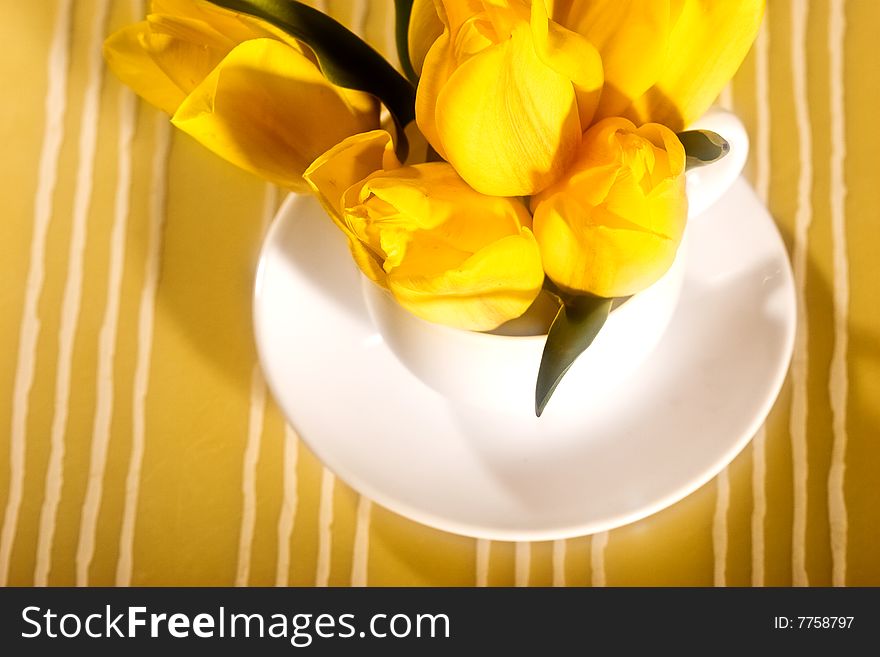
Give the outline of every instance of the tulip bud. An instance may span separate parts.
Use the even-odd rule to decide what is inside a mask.
[[[106,39],[104,53],[110,69],[146,101],[173,115],[171,122],[218,155],[244,169],[295,191],[307,191],[301,174],[316,157],[347,136],[378,127],[378,104],[367,94],[335,86],[324,77],[309,50],[293,38],[265,21],[218,7],[202,0],[154,0],[151,12],[144,21],[123,28]]]
[[[531,218],[527,209],[519,199],[483,195],[469,187],[447,162],[400,167],[390,149],[390,137],[382,130],[349,138],[317,159],[304,176],[349,240],[355,259],[365,274],[387,289],[404,308],[426,320],[458,328],[481,331],[490,330],[524,313],[540,292],[544,278],[537,245],[529,227]]]
[[[685,152],[676,135],[660,124],[647,124],[639,128],[625,118],[608,118],[597,123],[584,134],[576,159],[562,179],[532,199],[535,235],[540,247],[545,270],[550,279],[563,290],[577,294],[587,293],[602,297],[624,297],[643,290],[661,277],[672,264],[684,231],[687,214],[687,198],[685,192]]]
[[[449,161],[470,186],[485,194],[504,196],[530,195],[545,188],[561,175],[574,155],[580,135],[592,119],[602,85],[602,65],[596,50],[585,38],[549,20],[543,0],[533,0],[530,6],[521,0],[502,0],[480,3],[445,0],[439,4],[444,30],[425,56],[416,99],[417,124],[436,151]]]

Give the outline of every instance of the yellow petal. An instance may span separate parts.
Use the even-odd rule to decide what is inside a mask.
[[[586,38],[577,33],[567,29],[549,19],[543,0],[532,0],[531,27],[535,48],[538,55],[545,64],[572,82],[576,93],[581,129],[585,130],[591,124],[602,92],[603,82],[603,63],[597,50]]]
[[[421,274],[411,268],[398,268],[388,275],[388,287],[401,305],[414,314],[427,320],[463,329],[480,331],[491,330],[520,315],[531,305],[542,287],[544,277],[538,248],[533,235],[526,227],[517,235],[512,235],[492,243],[471,256],[458,267],[433,274],[429,273]]]
[[[666,55],[670,16],[669,0],[569,0],[555,3],[552,17],[563,25],[587,38],[599,50],[604,68],[605,85],[596,115],[596,120],[620,114],[635,100],[648,90],[661,74]],[[738,4],[723,0],[715,4]]]
[[[540,247],[544,269],[549,277],[563,289],[574,293],[585,292],[608,298],[629,296],[646,288],[658,280],[673,263],[684,229],[687,209],[683,176],[665,181],[656,187],[647,197],[643,196],[634,181],[618,175],[602,205],[594,206],[583,203],[576,196],[559,194],[538,203],[534,219],[534,231]]]
[[[379,125],[375,104],[367,100],[357,106],[349,101],[352,96],[329,83],[310,60],[284,43],[271,39],[254,39],[237,46],[185,100],[174,115],[172,122],[215,153],[242,168],[283,186],[300,191],[307,189],[301,174],[319,155],[348,136],[369,130]]]
[[[541,255],[547,275],[561,287],[575,293],[585,291],[608,298],[629,296],[650,286],[672,265],[677,249],[678,243],[644,230],[594,223],[588,218],[576,227],[567,221],[558,211],[547,208],[535,222],[536,237],[541,245]],[[601,209],[593,210],[602,214]]]
[[[152,0],[149,14],[170,16],[199,22],[204,26],[209,26],[235,43],[258,37],[269,36],[267,32],[255,26],[268,25],[262,21],[218,6],[204,0]]]
[[[544,64],[537,55],[532,43],[531,31],[527,24],[514,30],[512,37],[471,57],[455,70],[440,91],[435,110],[436,131],[447,159],[470,185],[482,193],[501,196],[531,195],[549,185],[562,174],[574,153],[580,138],[580,124],[572,82]],[[439,38],[434,48],[442,43]]]
[[[185,93],[191,92],[218,64],[235,47],[236,43],[204,22],[188,18],[158,14],[152,14],[147,17],[148,29],[141,38],[144,47],[162,71]]]
[[[462,25],[468,20],[483,11],[486,3],[481,0],[435,0],[435,7],[438,13],[438,16],[445,27],[450,31],[450,35],[453,41],[457,38],[458,32]]]
[[[484,5],[478,0],[435,0],[435,5],[443,30],[428,50],[424,59],[417,91],[415,107],[416,119],[419,129],[433,149],[444,159],[448,159],[436,124],[437,101],[441,91],[460,62],[493,43],[484,34],[486,29],[481,14]]]
[[[433,0],[414,0],[411,11],[410,21],[408,29],[408,45],[410,61],[416,74],[421,75],[423,64],[428,51],[438,37],[442,34],[444,27],[437,13]]]
[[[384,270],[416,268],[421,275],[427,272],[437,273],[459,266],[464,260],[494,241],[519,233],[521,227],[530,226],[531,218],[523,203],[516,199],[487,196],[479,193],[468,186],[447,162],[433,162],[377,173],[350,188],[345,195],[345,223],[355,235],[384,258]]]
[[[684,172],[686,163],[686,154],[683,146],[677,136],[665,126],[655,123],[646,123],[635,132],[640,136],[654,145],[655,149],[665,154],[665,158],[659,160],[666,165],[654,172],[655,179],[663,177],[676,176]]]
[[[157,16],[167,17],[189,22],[203,32],[220,34],[231,43],[229,49],[235,45],[244,41],[257,38],[274,38],[283,42],[300,51],[312,60],[316,61],[310,49],[304,47],[291,35],[270,23],[255,17],[225,9],[206,0],[154,0],[151,4],[150,17]]]
[[[380,258],[358,239],[342,218],[342,199],[347,189],[366,178],[375,171],[399,166],[390,134],[383,130],[374,130],[347,138],[317,158],[303,174],[303,178],[335,223],[347,237],[351,253],[357,265],[372,281],[383,284],[385,275]]]
[[[765,0],[741,0],[734,2],[721,2],[714,0],[685,0],[670,33],[668,51],[663,69],[655,85],[625,112],[638,123],[649,121],[665,124],[675,130],[681,130],[702,115],[715,99],[740,66],[757,34],[764,12]]]
[[[371,194],[395,208],[405,218],[407,230],[440,230],[452,242],[465,250],[476,251],[485,244],[518,231],[519,227],[530,225],[530,216],[523,205],[508,198],[483,195],[465,185],[452,167],[441,161],[402,169],[390,175],[372,179],[365,183],[362,194]]]
[[[371,174],[377,171],[396,168],[400,166],[395,154],[392,139],[389,133],[383,130],[374,130],[367,132],[353,135],[343,140],[315,159],[304,173],[303,178],[331,216],[341,217],[343,196],[349,187],[364,180]]]
[[[174,113],[186,95],[163,71],[145,49],[141,39],[147,34],[148,26],[146,20],[125,27],[108,37],[104,44],[104,57],[110,70],[124,83],[150,104],[170,114]]]
[[[417,89],[415,105],[416,122],[420,131],[427,141],[442,158],[446,159],[446,155],[439,135],[436,123],[436,108],[438,96],[454,70],[454,63],[451,52],[449,31],[445,30],[437,39],[426,54]]]
[[[287,34],[267,23],[255,18],[226,10],[203,0],[155,0],[146,21],[125,27],[107,39],[104,48],[104,54],[110,68],[119,78],[150,103],[169,113],[174,113],[186,94],[191,92],[237,44],[250,39],[270,37],[284,42],[314,62],[313,55]]]

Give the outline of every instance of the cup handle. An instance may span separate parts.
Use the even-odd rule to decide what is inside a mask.
[[[703,116],[692,124],[688,129],[702,129],[714,131],[730,143],[730,152],[720,160],[712,164],[690,170],[686,174],[689,209],[689,218],[697,217],[717,201],[732,185],[741,173],[747,159],[749,148],[749,139],[745,129],[739,118],[731,112],[715,107],[706,112]]]

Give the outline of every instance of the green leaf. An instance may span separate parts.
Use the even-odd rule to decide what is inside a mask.
[[[251,15],[271,23],[306,44],[314,51],[322,71],[328,80],[339,86],[372,94],[388,108],[399,128],[399,141],[404,141],[402,128],[415,119],[415,87],[390,65],[383,57],[360,38],[332,18],[315,9],[295,0],[210,0],[215,4],[237,12]]]
[[[677,135],[685,150],[686,156],[686,170],[707,165],[717,161],[727,155],[730,150],[730,144],[717,133],[706,130],[692,130],[678,133]]]
[[[536,414],[539,418],[559,383],[575,361],[590,345],[598,334],[608,317],[613,299],[590,296],[580,296],[572,297],[564,296],[562,305],[550,328],[543,352],[536,385],[535,408]]]
[[[412,65],[409,54],[408,39],[409,24],[411,19],[412,8],[414,0],[395,0],[395,30],[396,46],[399,60],[402,68],[406,76],[413,85],[418,84],[418,77]]]

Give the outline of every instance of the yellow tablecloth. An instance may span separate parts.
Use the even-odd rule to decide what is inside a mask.
[[[770,0],[767,20],[754,49],[721,101],[733,106],[747,123],[753,146],[747,174],[767,201],[791,252],[803,304],[793,369],[777,404],[756,440],[715,480],[668,510],[609,533],[553,543],[496,544],[445,534],[408,521],[372,504],[333,477],[286,426],[256,367],[249,300],[263,225],[280,199],[267,185],[227,165],[181,134],[172,134],[166,118],[133,98],[104,68],[99,51],[104,34],[143,15],[143,2],[97,0],[6,2],[0,29],[2,97],[0,112],[2,239],[0,243],[0,506],[0,582],[8,584],[369,585],[699,585],[880,584],[880,405],[880,185],[878,181],[880,74],[874,60],[880,5],[872,0]],[[392,43],[391,1],[341,0],[320,3],[387,53]]]

